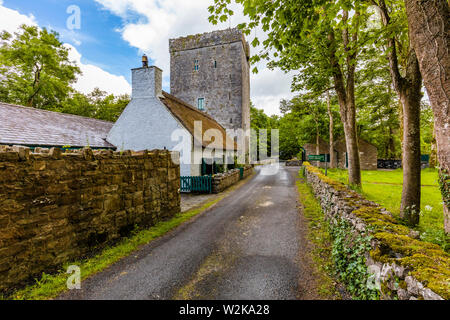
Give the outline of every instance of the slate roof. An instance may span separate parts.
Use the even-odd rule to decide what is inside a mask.
[[[82,147],[89,146],[93,148],[113,148],[115,147],[105,140],[108,133],[112,127],[114,123],[105,121],[84,117],[15,105],[0,102],[0,144],[34,146],[61,146]]]
[[[184,127],[195,137],[194,132],[194,121],[202,121],[202,135],[204,136],[206,131],[210,129],[217,129],[222,135],[223,139],[222,144],[218,141],[213,140],[207,141],[203,138],[202,145],[203,147],[207,147],[219,149],[223,148],[225,150],[237,150],[237,145],[234,140],[226,134],[226,130],[216,121],[212,117],[172,95],[163,91],[163,97],[160,97],[161,102],[165,105],[175,118],[179,120]]]

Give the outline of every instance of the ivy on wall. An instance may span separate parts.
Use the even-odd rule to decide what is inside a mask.
[[[353,226],[349,222],[342,218],[338,218],[334,223],[330,223],[330,229],[333,240],[332,249],[332,256],[336,270],[336,276],[345,284],[348,291],[355,299],[368,300],[372,300],[379,299],[379,291],[371,288],[367,285],[371,274],[367,270],[365,254],[371,250],[371,236],[366,233],[361,234],[355,231]]]

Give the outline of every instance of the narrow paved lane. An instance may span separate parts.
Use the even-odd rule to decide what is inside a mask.
[[[117,263],[105,271],[90,278],[82,283],[82,289],[70,291],[59,298],[65,299],[295,299],[299,297],[299,279],[302,274],[298,257],[302,246],[299,234],[299,215],[296,206],[297,195],[295,185],[295,179],[298,169],[281,166],[276,175],[267,175],[273,169],[266,167],[256,169],[258,174],[246,184],[196,219]]]

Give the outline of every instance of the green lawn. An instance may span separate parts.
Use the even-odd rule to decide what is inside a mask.
[[[419,225],[417,229],[421,232],[421,236],[422,240],[428,241],[439,244],[447,250],[449,245],[443,231],[443,210],[442,199],[438,183],[438,171],[435,169],[422,169],[421,184],[422,184],[421,195],[421,216]],[[393,170],[362,171],[362,194],[368,199],[378,203],[390,211],[398,217],[400,209],[403,175],[402,169]],[[346,170],[338,169],[328,169],[328,177],[341,181],[346,184],[348,183],[348,176]]]

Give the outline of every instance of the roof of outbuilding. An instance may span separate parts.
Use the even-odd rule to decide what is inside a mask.
[[[114,123],[96,119],[33,108],[3,103],[0,102],[0,144],[35,146],[63,146],[80,147],[89,146],[93,148],[113,148],[115,147],[105,140],[108,133],[112,127]]]
[[[160,99],[168,109],[194,137],[195,137],[194,130],[194,125],[195,121],[202,121],[202,135],[203,137],[202,146],[212,148],[228,150],[237,150],[237,146],[234,140],[226,134],[226,130],[216,121],[212,117],[170,94],[163,91],[163,95]],[[220,132],[223,138],[221,143],[215,140],[205,140],[205,132],[210,129],[215,129]]]

